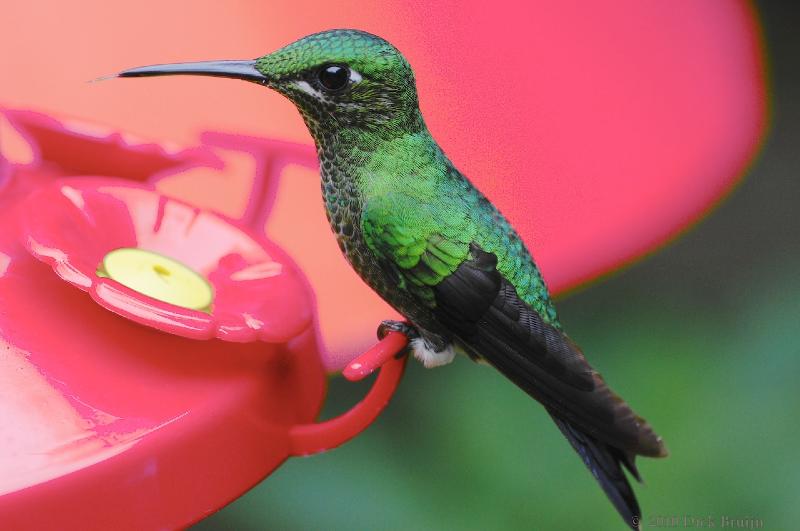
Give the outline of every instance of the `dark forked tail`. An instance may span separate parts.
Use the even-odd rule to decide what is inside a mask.
[[[635,530],[640,530],[641,511],[635,496],[622,467],[623,465],[641,483],[641,478],[635,466],[633,456],[628,457],[619,449],[598,440],[557,416],[553,412],[548,410],[555,423],[582,459],[618,512],[631,528]]]

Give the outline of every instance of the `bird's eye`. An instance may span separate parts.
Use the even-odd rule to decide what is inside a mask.
[[[320,83],[326,90],[333,91],[341,90],[347,86],[350,76],[350,72],[348,68],[340,65],[326,65],[321,68],[318,74],[318,76]]]

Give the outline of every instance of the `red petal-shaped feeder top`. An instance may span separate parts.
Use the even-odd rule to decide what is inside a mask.
[[[19,207],[21,238],[33,255],[50,264],[61,278],[90,294],[100,305],[135,321],[167,332],[194,339],[216,338],[243,343],[258,339],[279,343],[288,341],[310,326],[312,314],[305,285],[287,256],[273,244],[220,216],[169,198],[144,185],[129,185],[118,180],[95,178],[58,181],[31,194]],[[180,262],[207,278],[215,294],[213,305],[207,312],[185,308],[154,299],[97,274],[98,268],[108,253],[118,248],[137,248],[165,255]]]

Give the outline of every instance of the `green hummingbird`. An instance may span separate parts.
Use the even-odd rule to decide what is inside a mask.
[[[131,77],[187,74],[237,78],[261,84],[286,96],[296,105],[314,139],[321,167],[321,188],[330,225],[347,260],[368,285],[405,317],[408,322],[384,321],[378,331],[380,338],[391,330],[405,332],[415,355],[427,368],[447,364],[460,352],[494,367],[543,405],[630,527],[638,529],[641,512],[623,468],[640,481],[634,456],[662,457],[668,454],[660,437],[614,392],[588,363],[578,346],[564,333],[544,281],[525,244],[502,214],[449,160],[427,129],[419,108],[414,75],[405,57],[386,40],[360,30],[338,29],[312,34],[256,60],[195,62],[141,67],[122,71],[118,77]]]

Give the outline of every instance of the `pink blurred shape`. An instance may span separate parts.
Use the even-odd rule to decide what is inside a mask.
[[[22,21],[27,16],[55,36],[61,26],[86,36],[84,40],[58,39],[70,63],[51,62],[52,46],[27,40],[27,33],[11,26],[0,39],[22,54],[0,60],[0,68],[21,73],[5,81],[4,91],[18,101],[65,108],[159,138],[193,138],[199,129],[247,131],[249,156],[234,155],[212,134],[205,137],[203,146],[217,157],[242,163],[216,173],[207,165],[194,172],[161,171],[160,190],[235,217],[264,222],[270,238],[288,251],[309,277],[315,292],[327,367],[338,370],[373,343],[376,323],[395,314],[348,269],[326,226],[311,152],[292,142],[257,141],[257,137],[277,137],[309,142],[308,134],[292,105],[266,89],[227,80],[178,78],[133,82],[110,81],[86,86],[85,80],[135,64],[226,57],[254,57],[308,33],[331,27],[355,26],[383,36],[398,46],[414,66],[423,112],[433,133],[455,164],[501,208],[528,243],[553,293],[566,291],[649,253],[700,218],[733,187],[757,151],[766,126],[766,93],[759,27],[752,6],[746,1],[651,3],[634,0],[589,4],[582,2],[400,2],[322,4],[305,0],[222,6],[200,0],[192,15],[195,26],[175,27],[174,19],[186,20],[187,12],[177,5],[144,1],[124,6],[130,28],[148,27],[150,38],[142,40],[139,30],[115,28],[111,40],[106,25],[94,20],[108,9],[100,0],[83,0],[83,10],[53,4],[51,13],[59,22],[51,26],[23,3],[13,7]],[[57,92],[36,74],[46,62],[51,76],[63,80]],[[165,49],[163,43],[177,40],[182,47]],[[89,46],[93,38],[109,46]],[[241,201],[250,189],[252,202]]]
[[[569,0],[564,2],[495,4],[491,10],[481,2],[435,2],[421,10],[396,4],[410,33],[424,110],[434,133],[456,164],[502,208],[531,248],[551,289],[558,293],[607,272],[655,248],[699,218],[732,188],[758,149],[766,124],[766,96],[761,42],[755,13],[748,2],[644,2],[633,0],[594,3]]]

